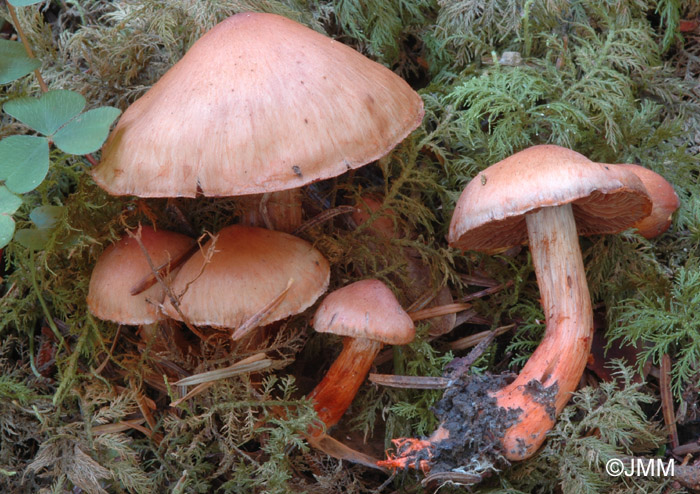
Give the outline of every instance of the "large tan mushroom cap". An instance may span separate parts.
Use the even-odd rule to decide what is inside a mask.
[[[244,13],[227,18],[207,33],[145,94],[125,111],[103,148],[101,162],[93,171],[94,180],[111,194],[150,197],[195,196],[199,189],[206,196],[226,196],[269,192],[299,187],[314,181],[330,178],[373,161],[386,154],[420,124],[423,114],[423,100],[402,79],[385,67],[368,59],[353,49],[286,18],[272,14]]]
[[[157,313],[155,305],[163,301],[165,292],[160,284],[156,284],[136,296],[130,294],[131,289],[149,275],[152,271],[137,241],[129,236],[124,236],[121,240],[105,249],[98,260],[92,272],[87,299],[88,308],[92,314],[101,319],[131,325],[141,325],[153,323],[163,317]],[[167,262],[171,261],[185,253],[194,245],[194,240],[184,235],[167,231],[154,231],[151,227],[145,226],[141,228],[141,240],[156,268]],[[177,270],[173,270],[167,279],[173,276]]]
[[[329,333],[356,338],[366,338],[392,345],[401,345],[410,343],[415,338],[415,327],[411,318],[403,309],[391,290],[383,282],[376,280],[363,280],[351,284],[337,290],[327,296],[320,305],[314,317],[313,324],[316,331]]]
[[[272,310],[263,322],[270,323],[301,312],[314,303],[317,298],[326,291],[330,275],[329,264],[319,251],[306,241],[285,233],[260,228],[232,225],[219,232],[214,252],[209,263],[204,265],[205,260],[211,241],[185,263],[171,285],[174,295],[181,296],[180,309],[191,324],[224,328],[237,328],[279,296],[286,288],[290,279],[294,282],[277,307]],[[181,319],[169,300],[163,306],[168,316]]]
[[[491,250],[522,244],[528,240],[524,214],[548,207],[571,203],[579,235],[615,233],[630,227],[637,221],[651,213],[651,202],[643,184],[635,174],[620,167],[597,163],[574,151],[554,145],[540,145],[525,149],[491,166],[478,174],[466,187],[459,199],[452,217],[448,238],[450,245],[465,250]]]

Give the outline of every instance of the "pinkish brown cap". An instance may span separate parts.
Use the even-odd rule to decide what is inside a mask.
[[[673,213],[679,208],[680,202],[678,197],[671,184],[660,175],[647,168],[634,164],[620,164],[619,166],[632,171],[640,178],[651,198],[652,202],[652,209],[649,215],[633,225],[641,235],[648,239],[654,238],[667,230],[671,225]]]
[[[404,235],[399,230],[395,222],[396,214],[392,209],[385,209],[380,217],[376,217],[368,229],[378,237],[386,240],[390,240],[396,238],[400,238]],[[369,195],[361,197],[355,207],[356,209],[351,216],[356,225],[359,226],[367,222],[373,214],[377,212],[382,206],[382,201],[381,196]]]
[[[172,290],[176,296],[180,296],[180,310],[188,321],[196,325],[236,329],[279,296],[287,287],[289,280],[293,280],[291,287],[278,305],[269,314],[263,322],[270,323],[301,312],[313,304],[318,297],[326,291],[330,274],[329,263],[313,246],[304,240],[285,233],[253,227],[233,225],[221,230],[209,263],[205,265],[205,255],[212,244],[211,240],[206,244],[185,263],[171,285]],[[163,308],[168,316],[179,320],[180,316],[170,302],[166,301]]]
[[[525,214],[543,208],[571,203],[579,235],[616,233],[630,227],[638,220],[648,215],[651,210],[651,201],[640,179],[633,173],[620,167],[594,162],[574,151],[554,145],[540,145],[525,149],[491,166],[478,174],[467,186],[458,200],[451,222],[448,237],[450,245],[465,250],[492,250],[522,244],[527,241]]]
[[[411,318],[403,309],[391,290],[381,281],[371,279],[356,282],[339,289],[328,295],[323,301],[317,310],[313,321],[313,325],[316,331],[358,338],[362,337],[393,345],[401,345],[410,343],[415,338],[415,327]]]
[[[125,235],[121,240],[105,249],[98,260],[92,272],[87,299],[88,308],[92,314],[101,319],[129,325],[139,325],[150,324],[164,317],[157,312],[155,304],[161,303],[165,296],[165,289],[158,283],[137,295],[131,295],[131,289],[149,275],[152,271],[138,243],[135,239]],[[194,240],[182,234],[160,230],[156,231],[147,225],[141,228],[141,240],[155,268],[175,259],[184,254],[194,245]],[[165,277],[167,281],[177,272],[177,268]]]
[[[241,13],[225,20],[206,33],[189,50],[152,88],[125,111],[103,147],[101,163],[93,170],[93,179],[110,194],[148,197],[195,196],[199,189],[205,196],[226,196],[262,193],[289,189],[338,175],[384,156],[419,125],[423,116],[423,103],[419,95],[402,79],[384,66],[370,60],[348,46],[281,16],[261,13]]]

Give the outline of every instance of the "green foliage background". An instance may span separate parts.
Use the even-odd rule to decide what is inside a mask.
[[[526,250],[508,256],[464,255],[448,248],[444,239],[454,205],[464,185],[481,169],[527,146],[547,142],[569,147],[599,162],[639,163],[670,180],[682,201],[669,233],[649,242],[633,232],[581,240],[593,301],[605,309],[610,346],[630,341],[645,345],[638,366],[672,356],[672,387],[681,422],[697,420],[699,363],[700,265],[700,109],[698,87],[700,36],[679,34],[679,20],[700,14],[695,2],[674,0],[436,0],[232,1],[138,0],[119,2],[89,1],[49,2],[16,10],[50,88],[79,91],[92,108],[107,105],[124,110],[148,89],[203,33],[230,14],[248,10],[280,13],[343,42],[396,71],[418,89],[427,107],[423,124],[389,156],[359,173],[316,186],[306,199],[308,212],[350,203],[363,192],[380,192],[410,238],[392,240],[386,249],[374,249],[368,228],[353,231],[340,221],[325,223],[304,233],[333,264],[332,286],[373,275],[386,280],[409,306],[403,247],[414,247],[430,268],[435,287],[446,283],[456,296],[477,290],[464,277],[484,276],[513,285],[474,305],[487,327],[467,324],[453,334],[430,342],[424,325],[415,343],[400,350],[381,372],[438,376],[452,355],[446,348],[455,337],[517,321],[518,332],[499,338],[479,362],[479,367],[496,371],[520,365],[535,347],[542,329],[537,288]],[[19,228],[34,228],[28,213],[38,206],[62,206],[60,216],[38,252],[13,242],[5,250],[0,319],[0,490],[7,492],[69,492],[75,485],[88,492],[373,492],[387,479],[383,474],[336,461],[308,448],[300,435],[313,420],[312,408],[299,397],[323,375],[314,362],[330,360],[324,347],[340,348],[338,340],[312,335],[304,315],[287,322],[288,334],[269,343],[278,363],[259,388],[246,378],[222,381],[171,413],[164,398],[148,388],[149,352],[135,353],[133,331],[124,328],[115,352],[116,325],[95,320],[84,306],[90,271],[101,251],[130,227],[154,219],[161,228],[178,228],[166,201],[108,197],[89,179],[86,161],[53,148],[47,180],[26,196],[16,216]],[[494,474],[474,492],[673,492],[679,486],[660,479],[616,479],[603,474],[604,458],[625,454],[654,455],[666,439],[660,428],[658,385],[632,384],[632,369],[624,368],[619,383],[583,388],[563,415],[546,446],[535,458]],[[430,409],[440,392],[395,390],[365,385],[340,426],[381,449],[392,437],[428,434],[436,425]],[[228,225],[239,209],[235,200],[180,200],[178,206],[196,234]],[[133,430],[95,433],[93,428],[137,415],[145,393],[158,399],[156,440]],[[33,368],[44,324],[64,340],[56,342],[56,371],[51,379],[39,378]],[[201,372],[247,356],[246,351],[215,348],[200,362],[179,362]],[[0,102],[39,93],[36,81],[30,76],[3,87]],[[382,492],[421,492],[419,475],[400,472]],[[31,131],[3,113],[0,138]],[[272,410],[285,408],[284,421]],[[6,7],[0,13],[10,23]]]

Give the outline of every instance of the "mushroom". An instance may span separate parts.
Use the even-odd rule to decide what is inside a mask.
[[[420,308],[438,307],[453,304],[453,299],[448,287],[443,286],[435,292],[431,272],[415,248],[405,247],[401,250],[406,263],[406,270],[408,282],[397,280],[405,297],[411,300],[424,301]],[[384,199],[379,195],[363,195],[356,205],[356,211],[352,214],[352,218],[356,225],[360,226],[373,219],[367,230],[381,242],[390,243],[392,239],[406,238],[407,234],[398,227],[396,213],[390,209],[382,209]],[[448,333],[454,328],[456,321],[456,313],[449,313],[441,316],[432,318],[427,321],[430,326],[429,332],[430,336],[438,336]],[[376,245],[375,250],[382,249],[383,245]],[[428,299],[425,295],[432,296]],[[376,216],[379,211],[381,215]]]
[[[348,408],[368,373],[374,360],[383,344],[402,345],[410,343],[415,335],[415,327],[410,315],[405,312],[392,292],[385,284],[378,280],[370,279],[353,283],[337,290],[327,296],[316,311],[313,321],[314,329],[319,332],[331,333],[344,336],[343,349],[322,380],[309,395],[320,418],[327,428],[336,424]],[[317,429],[311,434],[320,434],[323,429]]]
[[[241,13],[226,19],[201,37],[155,85],[125,111],[103,147],[101,163],[92,172],[94,180],[111,194],[150,197],[182,197],[263,194],[297,188],[309,183],[333,177],[383,157],[421,123],[424,108],[420,96],[396,74],[347,46],[282,16],[260,13]],[[271,221],[277,230],[292,231],[301,220],[298,190],[267,202],[270,214],[275,208],[281,222]]]
[[[521,411],[516,423],[507,430],[501,440],[506,459],[520,460],[530,457],[544,441],[546,433],[553,425],[557,414],[563,409],[577,385],[585,367],[593,336],[593,317],[578,236],[620,232],[650,213],[651,202],[644,186],[635,174],[623,168],[593,162],[579,153],[555,145],[541,145],[526,149],[491,166],[478,174],[467,186],[460,197],[451,221],[448,238],[450,245],[465,250],[485,250],[521,244],[528,240],[546,319],[546,331],[543,340],[513,382],[494,393],[498,406]],[[533,381],[543,388],[555,386],[553,403],[545,404],[531,396]]]
[[[329,282],[330,270],[328,262],[319,251],[306,241],[285,233],[254,227],[232,225],[219,231],[213,253],[209,253],[212,240],[207,243],[184,264],[170,286],[178,301],[180,311],[189,322],[197,326],[208,326],[235,330],[232,337],[238,340],[256,326],[245,325],[258,315],[258,324],[267,324],[304,311],[326,290]],[[170,317],[180,320],[181,316],[170,301],[166,300],[164,310]]]
[[[504,457],[510,460],[523,460],[533,455],[577,386],[586,364],[593,336],[593,314],[577,235],[614,233],[626,229],[651,212],[651,202],[644,186],[634,173],[621,167],[593,162],[577,152],[554,145],[539,145],[523,150],[478,173],[461,194],[452,217],[448,237],[450,245],[464,250],[491,251],[528,242],[539,287],[546,320],[546,331],[542,341],[514,381],[491,394],[499,408],[517,412],[515,423],[506,429],[500,439]],[[407,454],[414,455],[418,447],[424,449],[450,435],[447,425],[443,423],[428,441],[408,440],[399,458],[379,463],[384,466],[397,467],[407,464]]]
[[[650,239],[655,237],[666,231],[671,225],[673,213],[677,210],[680,205],[680,201],[671,184],[660,175],[651,170],[636,164],[620,164],[619,166],[631,171],[637,175],[644,185],[652,201],[652,209],[650,214],[633,225],[643,237]]]
[[[98,260],[92,272],[87,299],[88,308],[92,314],[101,319],[129,325],[150,325],[165,317],[156,309],[165,297],[165,288],[158,283],[136,295],[131,295],[132,288],[153,272],[135,237],[125,236],[116,243],[106,248]],[[149,256],[154,267],[169,263],[187,253],[195,243],[193,239],[178,233],[161,230],[157,231],[148,226],[142,226],[140,234],[140,239]],[[164,278],[169,281],[178,270],[173,268]]]
[[[136,239],[126,234],[116,243],[106,248],[99,258],[91,275],[87,300],[88,309],[96,317],[121,324],[139,326],[140,337],[144,342],[155,338],[152,348],[156,351],[162,351],[168,348],[165,338],[171,338],[176,347],[185,354],[192,349],[177,327],[159,324],[165,317],[160,308],[165,296],[165,287],[159,283],[153,284],[136,295],[133,295],[133,288],[152,275],[153,270]],[[155,230],[148,226],[142,226],[140,232],[140,240],[149,257],[154,268],[163,274],[164,282],[169,283],[178,271],[178,265],[192,250],[195,245],[195,240],[181,234],[163,230]],[[159,375],[148,376],[151,384],[163,388],[162,381]]]

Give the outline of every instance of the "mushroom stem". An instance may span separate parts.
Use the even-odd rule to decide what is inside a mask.
[[[571,204],[561,206],[545,208],[526,216],[529,244],[546,319],[546,332],[542,341],[513,383],[493,393],[499,406],[506,408],[523,409],[516,424],[507,430],[502,440],[506,457],[510,460],[522,460],[532,455],[544,441],[546,433],[553,425],[557,414],[563,409],[577,385],[585,367],[593,336],[593,317],[590,298]],[[553,400],[544,400],[538,395],[539,389],[554,386]],[[532,388],[533,379],[541,383],[542,388]]]
[[[241,224],[266,228],[287,233],[291,233],[302,225],[302,206],[301,187],[263,194],[258,194],[243,196],[239,198],[244,210],[241,220]]]
[[[314,407],[323,423],[328,428],[336,424],[340,419],[353,400],[359,388],[364,381],[376,356],[382,347],[382,343],[368,338],[361,337],[357,338],[345,337],[343,343],[343,349],[322,380],[309,395],[309,398],[315,402]],[[323,432],[318,428],[316,431],[310,431],[311,435]]]
[[[585,367],[593,337],[593,315],[572,207],[568,205],[544,208],[526,216],[530,248],[545,314],[547,327],[543,340],[513,382],[492,394],[500,407],[521,410],[516,423],[506,430],[501,440],[505,457],[512,461],[526,459],[535,453],[554,424],[557,414],[563,409],[577,385]],[[429,459],[435,444],[449,437],[450,433],[443,423],[428,439],[423,441],[415,439],[401,440],[397,454],[377,465],[389,468],[402,468],[419,465],[423,471],[429,470],[430,464],[416,461],[418,451],[424,450]]]

